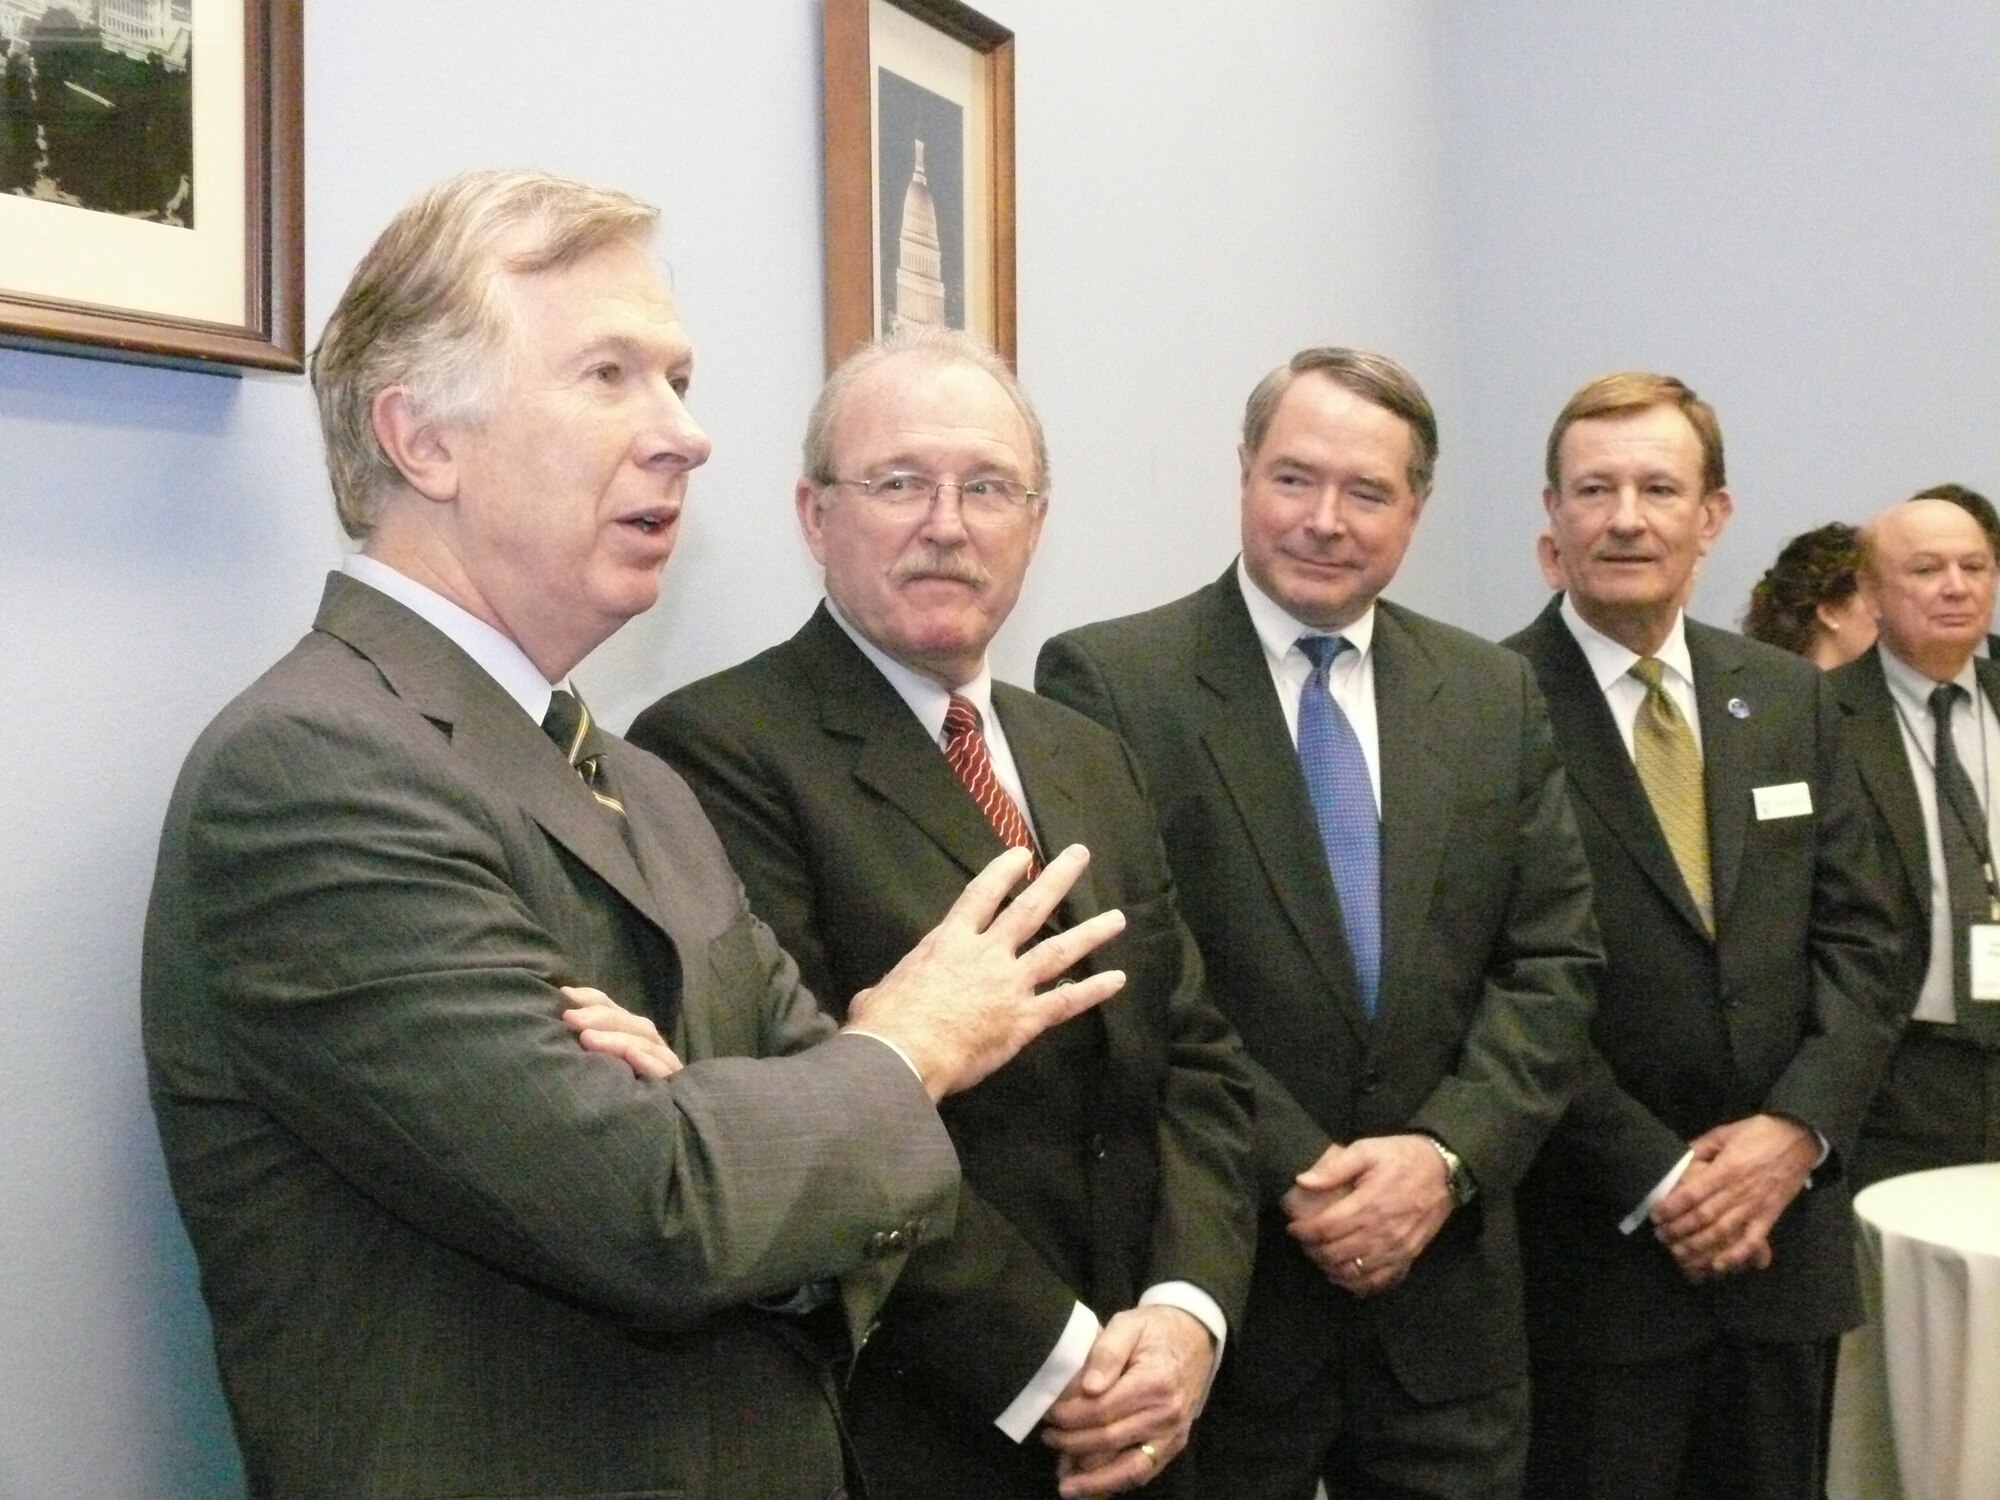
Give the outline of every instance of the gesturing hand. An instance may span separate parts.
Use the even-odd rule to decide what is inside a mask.
[[[1025,949],[1088,865],[1088,850],[1074,844],[1052,859],[1040,877],[1003,908],[1006,895],[1025,873],[1031,857],[1025,849],[1009,849],[973,879],[939,924],[877,984],[853,997],[848,1026],[892,1041],[912,1060],[933,1100],[969,1087],[1008,1061],[1036,1035],[1114,996],[1126,981],[1122,971],[1109,970],[1040,990],[1124,929],[1123,913],[1111,909]]]

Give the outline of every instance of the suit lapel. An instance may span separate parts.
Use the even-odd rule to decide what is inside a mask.
[[[1864,787],[1888,829],[1904,882],[1927,919],[1931,903],[1931,879],[1927,836],[1911,764],[1877,648],[1835,675],[1849,747]],[[2000,703],[2000,664],[1981,663],[1978,669],[1981,683],[1992,700]]]
[[[1386,997],[1410,992],[1413,981],[1401,972],[1418,964],[1424,940],[1424,924],[1444,851],[1452,778],[1446,759],[1450,730],[1438,722],[1436,701],[1443,682],[1434,662],[1398,620],[1391,606],[1378,605],[1372,647],[1379,744],[1395,751],[1380,756],[1382,791],[1381,846],[1384,967],[1380,992]]]
[[[1718,931],[1730,906],[1740,877],[1752,801],[1747,736],[1759,732],[1754,717],[1757,708],[1748,695],[1740,639],[1689,620],[1684,625],[1694,673],[1698,717],[1701,725],[1704,781],[1708,815],[1712,896]]]
[[[1645,793],[1608,704],[1581,649],[1563,619],[1559,594],[1524,635],[1550,709],[1555,735],[1567,775],[1579,795],[1671,905],[1695,930],[1703,930],[1700,918]]]
[[[598,802],[539,727],[493,679],[447,637],[402,605],[340,573],[330,575],[316,627],[339,638],[373,662],[395,694],[439,727],[474,782],[513,795],[544,831],[608,884],[664,935],[667,931],[654,897],[613,817]]]
[[[1340,1004],[1336,1008],[1359,1035],[1367,1028],[1333,886],[1304,779],[1262,649],[1241,596],[1233,567],[1210,589],[1196,649],[1195,670],[1203,696],[1201,740],[1242,821],[1283,910]]]
[[[818,689],[822,729],[854,746],[853,776],[891,806],[971,876],[1004,851],[1002,844],[907,704],[830,617],[823,603],[797,637],[808,660]]]
[[[1044,853],[1051,856],[1074,842],[1093,846],[1095,825],[1086,812],[1094,801],[1092,788],[1077,782],[1070,762],[1064,758],[1059,737],[1049,733],[1048,706],[1023,690],[997,681],[994,685],[994,707],[1003,724],[1029,806],[1028,811]],[[1060,908],[1064,925],[1074,925],[1116,903],[1107,900],[1093,864],[1075,884]]]

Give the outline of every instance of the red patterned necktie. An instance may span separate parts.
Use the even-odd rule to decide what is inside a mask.
[[[953,693],[950,697],[944,723],[944,752],[956,775],[969,791],[985,818],[1006,846],[1028,849],[1034,856],[1034,842],[1022,812],[994,772],[982,732],[979,710],[962,696]],[[1031,880],[1041,873],[1039,858],[1034,857],[1027,878]]]

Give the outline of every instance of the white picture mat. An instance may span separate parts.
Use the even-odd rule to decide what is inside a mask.
[[[964,111],[963,214],[962,238],[965,249],[965,307],[967,328],[991,340],[994,335],[992,222],[992,122],[985,56],[884,0],[870,0],[870,161],[879,165],[881,151],[877,69],[884,68],[960,106]],[[875,282],[872,327],[882,327],[886,291],[873,267],[879,266],[882,234],[879,193],[871,193],[872,236],[871,277]]]
[[[0,195],[0,291],[100,306],[114,312],[135,311],[239,326],[246,318],[245,0],[195,0],[192,8],[193,142],[196,226],[186,229],[12,195]]]

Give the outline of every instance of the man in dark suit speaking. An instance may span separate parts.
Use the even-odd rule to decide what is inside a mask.
[[[147,931],[142,1000],[150,1085],[173,1187],[194,1244],[252,1492],[261,1497],[627,1495],[824,1498],[841,1490],[843,1457],[815,1337],[866,1324],[910,1249],[949,1233],[960,1172],[933,1100],[972,1084],[1040,1032],[1119,988],[1106,970],[1038,993],[1122,925],[1107,912],[1023,952],[1084,861],[1066,851],[1030,891],[1000,910],[1026,859],[1007,854],[835,1032],[766,928],[749,915],[720,845],[687,788],[655,760],[596,730],[563,684],[577,661],[655,599],[688,482],[710,447],[684,405],[693,354],[647,248],[656,214],[633,198],[535,174],[476,173],[444,183],[397,216],[354,274],[313,357],[313,376],[341,520],[364,547],[328,584],[313,631],[217,718],[191,752],[167,814]],[[564,1026],[565,987],[587,987],[658,1025],[677,1057],[593,1054]],[[600,1000],[581,1008],[617,1037],[620,1011]]]
[[[1250,1278],[1249,1087],[1239,1045],[1207,998],[1199,958],[1177,911],[1156,828],[1118,739],[1072,711],[991,678],[986,650],[1017,598],[1047,510],[1049,474],[1040,424],[1007,367],[967,335],[932,329],[895,336],[854,356],[831,377],[810,418],[795,508],[810,549],[825,571],[826,601],[787,643],[668,696],[634,722],[632,742],[656,750],[686,776],[718,829],[757,914],[770,923],[815,993],[843,997],[874,984],[998,849],[1088,843],[1094,863],[1059,913],[1064,923],[1116,904],[1129,926],[1099,957],[1130,976],[1117,1001],[1054,1032],[942,1110],[967,1176],[955,1233],[914,1256],[853,1372],[846,1406],[872,1494],[986,1500],[1092,1494],[1180,1484],[1179,1452]]]
[[[1526,1363],[1511,1190],[1562,1107],[1583,1050],[1597,948],[1585,865],[1537,689],[1517,658],[1378,598],[1398,569],[1429,491],[1437,448],[1435,417],[1417,382],[1382,355],[1332,348],[1306,350],[1261,382],[1247,405],[1240,461],[1243,555],[1217,582],[1174,604],[1058,637],[1043,649],[1037,685],[1122,733],[1139,758],[1213,992],[1258,1064],[1257,1133],[1263,1219],[1249,1313],[1195,1441],[1203,1493],[1232,1500],[1307,1500],[1322,1477],[1333,1500],[1420,1496],[1494,1500],[1518,1489],[1526,1433]]]
[[[1673,377],[1628,372],[1586,384],[1562,410],[1548,439],[1545,506],[1568,590],[1508,643],[1530,660],[1547,698],[1591,868],[1608,963],[1594,1023],[1591,1072],[1519,1193],[1534,1399],[1529,1494],[1552,1500],[1816,1500],[1826,1343],[1859,1319],[1847,1181],[1855,1134],[1896,1032],[1900,957],[1869,828],[1826,678],[1800,657],[1684,619],[1692,575],[1730,515],[1720,430],[1711,408]]]

